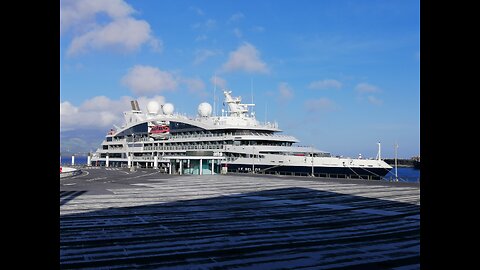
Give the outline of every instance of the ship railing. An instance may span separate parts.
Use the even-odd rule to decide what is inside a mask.
[[[168,138],[173,139],[177,139],[194,138],[198,138],[217,137],[223,137],[232,136],[236,134],[230,133],[205,133],[203,134],[197,134],[179,135],[173,135]]]
[[[265,133],[251,132],[253,133],[245,132],[238,132],[234,133],[222,133],[200,134],[178,135],[173,135],[168,138],[173,139],[178,139],[199,138],[208,138],[219,137],[238,136],[262,136],[278,138],[283,138],[294,139],[294,137],[293,136],[285,135],[280,135]]]
[[[135,137],[134,139],[130,137],[126,139],[126,142],[130,143],[135,142],[133,143],[140,142],[147,142],[151,141],[149,137]],[[123,138],[122,141],[125,141]]]
[[[109,146],[108,150],[115,151],[119,150],[123,150],[125,148],[122,146],[116,146],[112,147],[114,146]]]
[[[222,137],[224,138],[234,136],[253,136],[268,137],[279,138],[294,139],[295,137],[288,135],[282,135],[266,133],[258,132],[237,132],[233,133],[210,133],[200,134],[178,135],[170,135],[169,138],[172,139],[184,139],[193,138],[197,139],[202,138],[217,138]],[[129,143],[136,142],[152,142],[151,138],[147,137],[138,137],[132,138],[131,137],[124,139],[114,139],[108,143],[116,142],[114,143],[121,142],[125,142]]]
[[[188,146],[150,146],[142,148],[145,150],[192,150],[208,150],[223,149],[223,145],[190,145]]]
[[[314,173],[313,177],[318,178],[335,179],[368,180],[382,180],[382,177],[375,175],[353,174],[346,174],[324,173]],[[273,166],[265,169],[258,169],[258,171],[256,167],[255,174],[276,175],[295,176],[312,177],[312,174],[307,172],[299,172],[283,171],[273,170],[282,165]],[[252,173],[248,170],[244,171],[236,169],[238,170],[229,170],[229,172],[240,173]]]
[[[133,160],[154,160],[154,157],[152,156],[135,156],[134,155]]]

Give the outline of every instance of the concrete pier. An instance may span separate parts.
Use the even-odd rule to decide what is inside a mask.
[[[157,170],[140,169],[134,172],[120,168],[96,168],[87,168],[82,175],[60,180],[60,268],[105,269],[131,269],[144,268],[153,269],[290,269],[420,269],[420,189],[418,184],[410,183],[338,179],[324,179],[300,177],[237,175],[178,175],[162,174]]]

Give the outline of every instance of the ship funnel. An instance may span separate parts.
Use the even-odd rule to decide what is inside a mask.
[[[131,100],[131,104],[132,110],[136,111],[140,111],[139,104],[138,106],[138,102],[137,100],[133,100],[132,102]]]

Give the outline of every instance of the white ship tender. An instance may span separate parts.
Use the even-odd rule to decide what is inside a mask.
[[[393,168],[381,159],[380,148],[376,159],[333,157],[330,153],[306,146],[298,146],[298,141],[295,137],[282,134],[277,123],[260,123],[248,109],[255,104],[243,104],[240,97],[232,97],[231,92],[224,90],[224,105],[227,105],[227,110],[222,110],[221,116],[212,115],[212,106],[208,103],[201,103],[198,108],[198,117],[190,118],[174,112],[174,106],[169,103],[161,105],[154,101],[148,102],[146,114],[141,111],[136,100],[131,102],[132,110],[124,113],[125,122],[122,126],[110,130],[99,148],[91,157],[91,165],[102,166],[128,167],[135,166],[161,169],[173,174],[207,174],[231,172],[249,172],[273,174],[313,175],[323,177],[359,178],[368,179],[381,179]]]

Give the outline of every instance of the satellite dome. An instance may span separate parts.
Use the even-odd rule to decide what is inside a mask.
[[[153,114],[158,114],[158,112],[160,108],[160,106],[158,102],[153,100],[151,101],[147,104],[147,109],[148,113]]]
[[[173,104],[169,103],[167,103],[163,105],[163,110],[164,114],[168,115],[172,115],[174,111],[174,107]]]
[[[200,104],[199,103],[198,110],[198,114],[203,117],[206,117],[211,115],[212,111],[212,107],[209,103],[205,102],[204,102]]]

